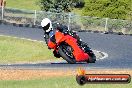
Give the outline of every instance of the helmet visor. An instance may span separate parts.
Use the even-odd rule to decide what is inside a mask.
[[[47,24],[47,25],[43,27],[44,30],[48,30],[50,26],[50,23]]]

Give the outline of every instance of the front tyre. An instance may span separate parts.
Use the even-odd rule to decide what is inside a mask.
[[[72,51],[72,47],[66,44],[61,44],[58,49],[58,51],[62,58],[65,59],[68,63],[72,64],[76,63],[76,61],[73,55]],[[69,49],[69,50],[68,51],[68,49]]]

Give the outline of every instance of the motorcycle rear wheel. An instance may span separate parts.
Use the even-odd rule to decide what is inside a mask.
[[[85,43],[84,46],[85,44],[84,48],[85,47],[84,51],[89,55],[89,57],[88,61],[85,62],[89,63],[95,63],[96,59],[96,57],[94,53],[91,49],[92,48],[89,48]]]
[[[87,62],[88,63],[95,63],[96,59],[96,57],[94,53],[93,54],[93,50],[92,53],[88,53],[89,57],[90,56]]]

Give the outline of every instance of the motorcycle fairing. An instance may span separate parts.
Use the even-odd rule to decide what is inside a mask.
[[[77,62],[86,61],[87,61],[89,57],[90,56],[86,53],[81,49],[80,48],[77,43],[77,40],[71,36],[69,35],[65,35],[62,33],[58,31],[57,30],[55,36],[56,42],[57,44],[61,44],[60,43],[65,41],[66,43],[70,45],[73,49],[73,54]]]

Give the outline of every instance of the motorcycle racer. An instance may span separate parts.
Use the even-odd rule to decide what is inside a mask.
[[[57,24],[57,27],[53,29],[53,25],[51,21],[49,20],[51,19],[45,18],[41,21],[41,25],[44,31],[44,37],[45,41],[48,47],[48,49],[52,49],[48,46],[48,44],[54,44],[52,43],[56,44],[56,42],[55,35],[54,35],[57,30],[65,34],[66,34],[70,35],[76,39],[77,39],[78,45],[83,49],[84,49],[85,52],[91,52],[91,50],[86,43],[82,42],[82,41],[77,34],[77,33],[70,30],[68,30],[68,27],[64,25],[60,24]],[[55,52],[57,51],[53,51],[54,55],[54,56],[59,58],[61,56],[57,53]]]
[[[80,40],[81,42],[81,40],[77,34],[75,34],[77,33],[70,30],[68,30],[68,27],[64,25],[60,24],[57,24],[57,27],[53,29],[52,22],[51,23],[50,19],[46,18],[42,20],[41,25],[44,31],[44,38],[46,42],[47,45],[50,38],[50,42],[51,41],[55,43],[55,40],[54,36],[55,38],[54,34],[56,31],[57,30],[58,30],[63,33],[66,34],[68,34],[72,36],[78,40],[79,41]]]

